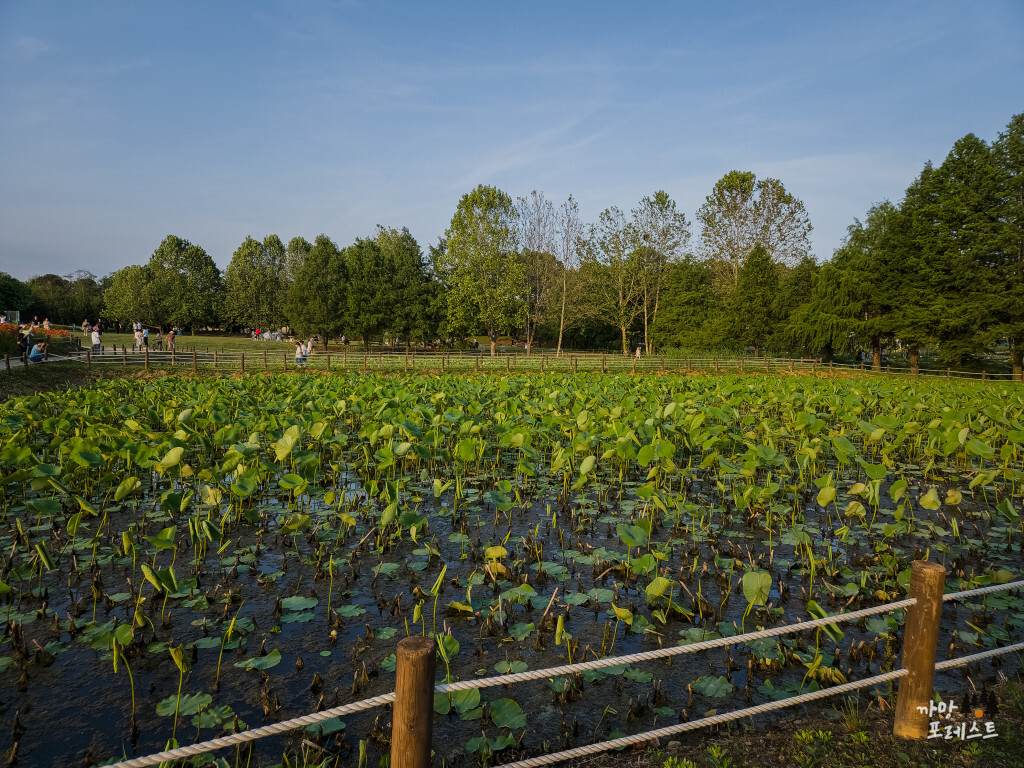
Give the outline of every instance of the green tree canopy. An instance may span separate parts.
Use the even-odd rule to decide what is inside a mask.
[[[268,329],[281,325],[283,321],[283,305],[286,294],[285,273],[285,249],[278,235],[268,235],[262,243],[248,236],[235,252],[225,272],[224,279],[224,299],[223,314],[225,319],[242,327]]]
[[[174,235],[168,235],[153,253],[148,264],[150,280],[150,304],[154,323],[161,326],[189,327],[194,332],[196,327],[214,324],[218,320],[220,307],[222,303],[222,279],[220,271],[213,260],[202,248]]]
[[[326,339],[342,334],[346,307],[345,301],[346,281],[345,263],[340,250],[326,235],[321,234],[316,239],[302,263],[289,288],[286,310],[290,323],[296,331],[304,334],[319,333]]]
[[[716,267],[720,289],[725,295],[735,288],[744,259],[756,245],[762,245],[774,262],[792,266],[809,253],[809,237],[812,227],[803,203],[787,191],[781,181],[770,178],[758,180],[753,172],[731,171],[721,178],[696,214],[701,226],[701,255]]]
[[[493,356],[498,335],[510,332],[522,323],[526,311],[525,290],[525,267],[517,251],[516,210],[510,197],[499,189],[482,185],[462,197],[445,235],[446,248],[439,258],[440,271],[447,288],[449,330],[460,336],[482,326],[486,329]]]

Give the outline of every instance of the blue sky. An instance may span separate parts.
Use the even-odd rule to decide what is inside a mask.
[[[377,225],[408,227],[424,249],[444,232],[460,196],[482,182],[517,196],[538,190],[557,203],[572,193],[587,221],[612,204],[628,210],[644,196],[664,188],[691,220],[716,180],[733,168],[779,178],[809,211],[815,256],[828,259],[850,223],[877,200],[899,198],[927,159],[940,162],[956,139],[970,131],[990,141],[1024,105],[1024,2],[976,2],[487,3],[407,2],[37,2],[0,0],[0,269],[18,276],[86,269],[98,275],[147,259],[165,235],[173,233],[203,246],[223,268],[245,236],[329,234],[340,246],[372,233]]]

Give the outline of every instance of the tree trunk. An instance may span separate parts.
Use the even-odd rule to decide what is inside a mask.
[[[1022,374],[1024,371],[1024,338],[1016,337],[1009,337],[1010,354],[1014,380],[1023,381]]]
[[[873,360],[872,365],[874,371],[881,371],[881,346],[879,337],[872,338],[872,356]]]
[[[919,346],[916,342],[909,344],[909,361],[912,374],[916,376],[919,372],[920,358],[920,353]]]
[[[496,356],[496,339],[492,337],[490,339],[490,353],[491,357]]]
[[[561,355],[564,327],[565,325],[565,315],[567,291],[567,276],[563,270],[563,286],[560,319],[558,341],[556,355],[560,357]]]

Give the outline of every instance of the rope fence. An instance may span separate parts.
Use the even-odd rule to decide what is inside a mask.
[[[398,724],[420,723],[421,728],[396,727],[392,735],[392,768],[406,768],[430,764],[433,694],[501,686],[638,662],[644,662],[813,629],[907,608],[902,668],[872,677],[663,728],[509,763],[498,768],[535,768],[748,717],[907,677],[899,692],[894,730],[898,736],[922,738],[926,730],[918,707],[930,701],[934,672],[961,667],[1007,653],[1024,651],[1024,642],[936,663],[938,624],[943,602],[997,592],[1024,588],[1024,580],[944,594],[945,568],[932,562],[913,562],[909,598],[882,605],[732,636],[715,638],[679,646],[473,680],[434,684],[435,643],[430,638],[410,637],[398,643],[396,691],[200,743],[116,763],[111,768],[145,768],[167,761],[179,760],[309,726],[344,715],[392,703],[396,706],[392,721]]]

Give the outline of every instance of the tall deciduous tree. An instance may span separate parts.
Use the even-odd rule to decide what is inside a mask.
[[[579,216],[578,205],[571,194],[559,209],[556,222],[556,244],[559,270],[557,275],[556,284],[558,315],[558,337],[556,355],[561,355],[565,330],[574,327],[590,314],[589,310],[591,305],[582,301],[580,272],[581,256],[585,248],[583,225]]]
[[[644,197],[637,208],[633,210],[633,220],[641,244],[639,265],[642,275],[642,312],[645,349],[648,354],[653,353],[653,343],[649,333],[649,327],[656,319],[660,300],[669,265],[676,262],[683,256],[690,237],[689,224],[684,214],[676,209],[676,204],[666,192],[661,190],[648,197]]]
[[[538,327],[543,323],[550,308],[551,298],[557,284],[559,265],[554,253],[557,234],[557,218],[554,206],[542,193],[534,190],[529,197],[520,197],[517,202],[517,217],[520,229],[520,240],[525,271],[526,293],[525,336],[528,350],[532,349],[533,343]]]
[[[317,237],[298,270],[289,288],[286,311],[290,324],[301,333],[319,333],[325,340],[342,333],[345,314],[346,271],[342,253],[329,237],[323,234]]]
[[[27,309],[31,301],[31,290],[25,283],[4,272],[0,272],[0,314],[9,311],[21,311]]]
[[[295,278],[301,269],[313,246],[302,237],[296,236],[291,239],[287,246],[285,260],[285,277],[286,281],[289,285]]]
[[[210,325],[218,321],[218,311],[222,301],[222,276],[214,261],[202,248],[174,235],[169,235],[154,252],[149,261],[151,304],[155,322],[162,326],[189,327],[194,335],[196,326]]]
[[[462,197],[445,236],[446,248],[439,261],[449,286],[448,297],[448,324],[452,332],[462,332],[474,326],[483,326],[488,334],[492,357],[499,333],[509,333],[521,323],[526,311],[525,288],[525,268],[517,250],[516,211],[511,199],[507,194],[493,187],[481,185]]]
[[[130,265],[119,270],[111,276],[110,282],[103,295],[105,311],[108,316],[127,322],[141,321],[152,323],[154,317],[151,301],[150,285],[151,279],[148,266],[142,265]]]
[[[599,222],[591,228],[590,249],[592,263],[583,265],[592,275],[596,270],[600,275],[595,294],[599,305],[620,332],[623,355],[629,355],[629,332],[643,309],[642,301],[644,284],[639,249],[640,242],[636,227],[618,208],[613,206],[600,213]]]
[[[731,171],[721,178],[696,214],[702,226],[700,254],[716,266],[720,288],[726,295],[737,285],[743,260],[757,244],[763,246],[772,260],[778,263],[792,266],[809,253],[809,237],[812,227],[803,203],[788,192],[780,180],[770,178],[758,180],[753,172]]]
[[[278,235],[268,235],[262,243],[248,236],[234,253],[224,275],[224,302],[223,313],[226,319],[243,327],[267,329],[281,324],[282,318],[282,306],[285,295],[285,249]]]

